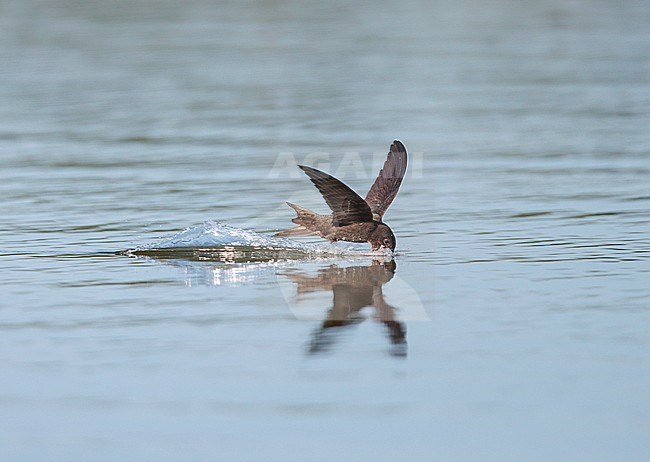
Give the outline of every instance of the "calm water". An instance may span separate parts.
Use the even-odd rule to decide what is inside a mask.
[[[2,209],[0,232],[0,443],[5,461],[377,460],[648,461],[650,442],[650,249],[650,5],[646,2],[376,2],[186,2],[9,1],[0,2],[0,193]],[[367,255],[367,246],[337,246],[311,241],[260,253],[255,244],[291,224],[286,199],[324,212],[325,205],[294,162],[327,168],[364,194],[394,138],[403,139],[412,157],[407,179],[385,219],[396,231],[399,251],[395,259]],[[115,254],[120,250],[170,245],[176,233],[202,252],[167,251],[136,257]],[[256,231],[237,245],[210,250],[210,244],[226,244],[243,229]]]

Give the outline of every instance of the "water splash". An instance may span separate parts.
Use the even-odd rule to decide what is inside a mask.
[[[318,259],[381,256],[380,252],[371,252],[367,244],[335,243],[324,242],[316,243],[303,243],[289,239],[276,237],[211,221],[207,221],[201,225],[190,227],[168,238],[164,238],[157,242],[128,250],[121,253],[130,256],[142,256],[160,259],[179,259],[203,261],[240,262],[261,262],[265,261]]]
[[[291,248],[300,243],[286,239],[269,236],[250,230],[232,227],[227,225],[211,221],[207,221],[201,225],[190,227],[168,238],[166,238],[157,243],[142,247],[142,249],[151,248],[166,249],[173,248],[206,247],[236,246],[240,247],[247,246],[274,248],[280,247]]]

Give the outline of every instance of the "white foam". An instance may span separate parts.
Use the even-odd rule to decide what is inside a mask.
[[[251,249],[281,251],[295,251],[304,253],[306,257],[324,255],[337,256],[376,256],[381,253],[370,251],[367,244],[345,243],[340,242],[336,243],[325,242],[319,243],[304,243],[289,239],[277,237],[235,227],[212,221],[207,221],[200,225],[190,227],[168,238],[164,238],[157,242],[137,247],[134,251],[166,250],[195,248],[208,249],[231,248],[235,250],[247,250]]]

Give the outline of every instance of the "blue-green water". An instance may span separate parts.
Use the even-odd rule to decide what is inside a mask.
[[[7,461],[375,460],[518,461],[647,460],[650,440],[649,368],[650,174],[650,6],[644,2],[374,2],[85,2],[54,0],[46,2],[6,1],[0,4],[0,269],[0,446]],[[405,142],[412,162],[401,190],[385,218],[397,234],[398,250],[393,266],[387,256],[369,256],[368,246],[323,243],[313,240],[267,247],[272,232],[291,226],[287,200],[324,212],[327,206],[294,163],[308,163],[334,173],[364,195],[395,137]],[[191,249],[129,257],[115,252],[170,243],[178,232]],[[231,239],[215,250],[210,239],[225,239]],[[353,308],[369,299],[376,307]],[[250,240],[232,242],[233,233]]]

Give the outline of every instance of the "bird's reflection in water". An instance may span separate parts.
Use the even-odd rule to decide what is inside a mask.
[[[384,326],[390,343],[390,354],[396,356],[406,356],[407,348],[405,326],[395,318],[396,309],[384,301],[382,286],[391,280],[395,274],[396,264],[394,260],[386,262],[373,260],[372,264],[368,266],[339,267],[334,265],[319,269],[316,275],[312,276],[296,270],[288,270],[281,273],[297,284],[297,296],[318,291],[333,291],[333,304],[321,325],[313,334],[309,348],[311,355],[329,350],[336,341],[338,334],[362,322],[365,318],[361,310],[371,306],[374,310],[373,318]]]
[[[122,252],[122,254],[139,259],[152,260],[181,268],[184,273],[185,282],[188,286],[201,285],[234,287],[257,283],[274,275],[285,277],[297,285],[298,296],[320,291],[332,291],[333,303],[320,327],[313,334],[309,349],[312,354],[327,351],[336,341],[340,333],[365,320],[364,308],[369,307],[373,309],[373,318],[384,326],[390,343],[390,353],[395,356],[406,356],[407,350],[404,324],[396,320],[396,309],[384,301],[382,286],[394,278],[396,267],[395,261],[373,260],[370,264],[353,266],[340,266],[335,264],[319,269],[315,276],[298,269],[297,265],[303,266],[295,250],[261,249],[257,247],[232,247],[225,246],[205,248],[169,248]]]

